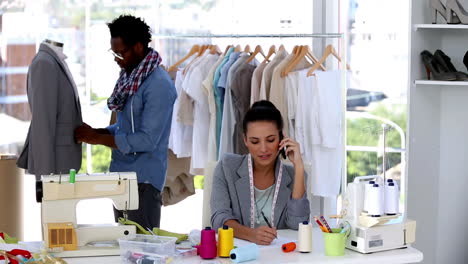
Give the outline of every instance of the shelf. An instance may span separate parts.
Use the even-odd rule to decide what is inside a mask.
[[[443,81],[425,80],[416,80],[413,82],[417,85],[421,85],[446,86],[468,86],[468,81]]]
[[[415,30],[422,29],[468,29],[468,25],[460,24],[415,24],[414,27]]]

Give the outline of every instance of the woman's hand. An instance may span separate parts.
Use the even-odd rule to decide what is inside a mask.
[[[275,228],[271,228],[266,226],[261,226],[259,227],[251,230],[253,230],[250,240],[250,241],[255,243],[259,245],[270,245],[272,241],[276,238],[277,234],[277,232]]]
[[[299,143],[291,139],[291,138],[286,137],[279,143],[280,150],[284,148],[286,155],[293,164],[294,168],[304,168],[304,167],[300,150],[300,146]]]

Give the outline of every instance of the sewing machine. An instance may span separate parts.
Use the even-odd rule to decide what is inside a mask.
[[[38,201],[42,197],[41,215],[43,236],[46,246],[53,251],[58,248],[64,248],[61,252],[54,253],[55,256],[64,257],[120,255],[118,243],[109,241],[115,241],[119,238],[137,233],[134,225],[111,224],[107,225],[77,225],[76,206],[80,200],[96,198],[111,198],[116,209],[123,210],[126,218],[126,211],[138,209],[138,190],[136,174],[132,172],[115,173],[83,175],[77,175],[74,183],[70,183],[70,175],[58,175],[42,176],[42,188],[37,189]]]
[[[390,216],[384,215],[380,217],[372,217],[363,212],[365,188],[366,180],[373,179],[384,181],[375,175],[369,176],[356,177],[352,183],[349,183],[343,198],[343,208],[341,213],[343,220],[348,222],[351,226],[351,231],[346,243],[346,248],[363,253],[369,253],[400,248],[405,248],[415,241],[416,221],[407,219],[401,214]]]

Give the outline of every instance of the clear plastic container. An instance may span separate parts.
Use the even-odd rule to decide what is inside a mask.
[[[153,263],[165,263],[176,254],[175,243],[177,239],[174,237],[157,236],[149,235],[141,235],[138,234],[120,239],[119,240],[120,252],[122,263],[134,263],[140,259],[149,259],[153,260]]]

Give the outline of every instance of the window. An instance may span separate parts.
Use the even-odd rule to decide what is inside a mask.
[[[403,191],[405,187],[405,139],[406,135],[408,66],[409,6],[408,2],[403,0],[393,1],[385,1],[351,0],[349,4],[349,21],[348,25],[349,37],[349,61],[352,66],[352,79],[348,87],[347,112],[347,178],[349,183],[357,176],[375,175],[383,173],[383,149],[382,124],[387,124],[389,129],[386,135],[386,144],[387,150],[385,161],[386,165],[384,169],[387,177],[397,180]],[[394,17],[398,13],[398,20]]]

